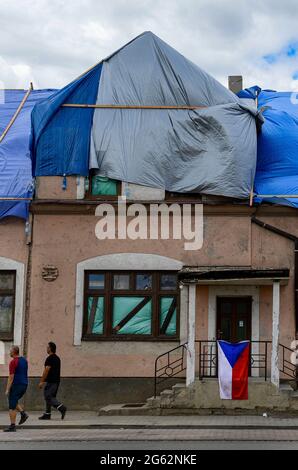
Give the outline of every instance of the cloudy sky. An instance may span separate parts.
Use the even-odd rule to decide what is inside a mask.
[[[150,30],[226,85],[228,74],[243,74],[245,87],[257,84],[264,88],[287,90],[298,89],[298,0],[237,0],[143,0],[0,0],[0,79],[6,88],[26,88],[31,80],[36,88],[62,87],[87,69],[143,31]]]

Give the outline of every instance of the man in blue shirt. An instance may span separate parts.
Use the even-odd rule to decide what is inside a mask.
[[[11,422],[10,426],[4,429],[4,432],[16,432],[16,416],[18,410],[21,414],[19,425],[23,424],[28,418],[28,416],[21,405],[18,404],[18,401],[23,397],[26,392],[28,384],[28,364],[27,360],[23,357],[19,355],[19,346],[13,346],[10,351],[10,355],[12,359],[9,365],[9,375],[7,383],[6,392],[7,397],[8,395],[9,410],[10,422]]]

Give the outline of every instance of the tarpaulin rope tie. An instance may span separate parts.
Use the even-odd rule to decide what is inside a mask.
[[[62,189],[64,192],[67,188],[67,179],[65,174],[63,176],[62,185]]]

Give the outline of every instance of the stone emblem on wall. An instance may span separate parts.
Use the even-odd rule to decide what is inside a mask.
[[[59,274],[58,268],[55,266],[51,265],[47,265],[43,267],[42,272],[42,277],[45,281],[52,282],[56,280]]]

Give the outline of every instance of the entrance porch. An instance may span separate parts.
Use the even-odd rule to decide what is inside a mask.
[[[188,287],[188,323],[186,347],[186,385],[191,385],[197,378],[217,376],[217,340],[222,339],[233,342],[245,340],[250,340],[250,375],[254,377],[263,377],[266,382],[268,378],[275,387],[279,387],[280,379],[289,372],[294,379],[293,374],[296,368],[290,361],[292,351],[289,345],[280,345],[280,296],[281,286],[286,285],[289,279],[289,270],[285,269],[276,270],[272,269],[261,270],[247,269],[219,269],[185,268],[181,273],[181,282]],[[272,286],[271,336],[261,339],[260,331],[265,329],[260,320],[259,286]],[[197,292],[197,285],[207,285],[209,289],[208,308],[208,323],[207,328],[208,338],[201,337],[200,330],[196,336],[196,320],[197,322],[196,306],[200,304],[200,296]],[[288,366],[291,371],[286,371]],[[268,317],[265,324],[268,325]]]
[[[233,409],[238,408],[251,409],[260,407],[285,409],[297,406],[297,398],[294,391],[296,387],[296,365],[292,363],[291,340],[288,345],[280,342],[280,332],[283,327],[280,314],[282,288],[288,284],[289,270],[239,270],[234,269],[194,270],[187,269],[181,273],[181,281],[188,290],[188,324],[186,341],[176,348],[157,358],[155,366],[155,397],[159,392],[159,385],[171,377],[177,377],[178,384],[171,391],[161,392],[162,406],[187,407],[187,399],[191,408],[216,408]],[[217,379],[218,371],[217,338],[233,342],[244,340],[250,340],[249,393],[249,401],[236,401],[220,400]],[[260,288],[267,285],[267,290],[271,295],[271,302],[264,315],[264,300],[260,301]],[[197,286],[208,286],[208,295],[202,294]],[[199,312],[204,312],[205,320],[200,319]],[[199,310],[202,303],[208,308]],[[271,304],[271,312],[267,311]]]

